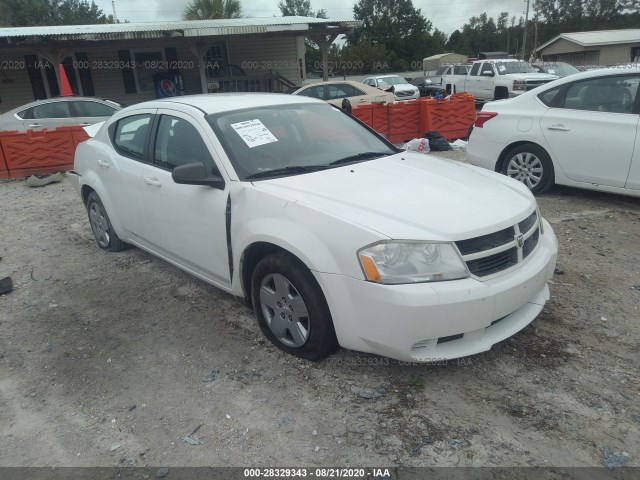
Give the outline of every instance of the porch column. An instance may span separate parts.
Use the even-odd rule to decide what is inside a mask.
[[[65,49],[52,48],[48,49],[39,49],[35,52],[40,55],[53,65],[56,74],[56,78],[58,83],[58,88],[62,91],[61,79],[60,74],[60,66],[63,60],[67,57],[72,55],[72,51]]]
[[[321,53],[322,57],[323,75],[323,81],[328,81],[328,49],[336,38],[337,38],[338,34],[330,34],[328,35],[315,35],[309,37],[319,46]]]
[[[190,50],[196,57],[198,64],[202,93],[208,93],[208,87],[206,75],[206,68],[204,60],[204,56],[207,50],[206,45],[198,41],[197,43],[190,45]]]

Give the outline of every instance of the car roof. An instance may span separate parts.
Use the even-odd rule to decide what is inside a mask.
[[[398,74],[386,74],[384,75],[377,75],[369,77],[367,78],[382,78],[399,77],[404,78],[402,75]]]
[[[214,94],[204,94],[180,96],[157,100],[148,101],[136,104],[121,111],[130,111],[142,108],[165,108],[169,106],[187,105],[198,109],[208,114],[239,110],[254,107],[276,106],[280,105],[314,103],[327,104],[323,101],[318,99],[302,96],[272,93],[218,93]]]
[[[25,110],[34,106],[41,105],[48,103],[64,101],[94,101],[102,103],[106,103],[110,102],[115,103],[119,103],[107,99],[95,97],[77,96],[61,96],[59,97],[53,97],[45,99],[37,100],[28,103],[17,107],[13,109],[3,113],[2,115],[12,115],[18,112]]]

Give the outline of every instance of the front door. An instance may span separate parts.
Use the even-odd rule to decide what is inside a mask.
[[[225,217],[228,194],[228,183],[224,191],[207,186],[175,184],[170,173],[177,166],[194,162],[203,162],[210,173],[221,174],[215,162],[205,128],[189,115],[169,110],[160,112],[151,143],[150,163],[145,165],[142,174],[142,200],[144,216],[142,223],[142,236],[145,244],[159,255],[196,275],[220,286],[229,287],[231,283]]]

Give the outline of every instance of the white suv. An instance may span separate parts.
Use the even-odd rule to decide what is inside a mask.
[[[366,78],[363,83],[383,90],[393,92],[396,101],[415,99],[420,97],[420,93],[418,88],[408,83],[405,78],[398,75],[380,75]]]

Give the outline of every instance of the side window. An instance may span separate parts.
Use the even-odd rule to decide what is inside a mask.
[[[456,66],[454,69],[454,74],[457,75],[467,75],[467,68],[463,66]]]
[[[68,118],[71,116],[68,102],[51,102],[35,106],[31,109],[30,118],[37,119],[64,118]]]
[[[29,114],[32,109],[26,109],[16,113],[17,116],[22,119],[30,119],[31,117]]]
[[[640,82],[640,76],[620,76],[599,78],[576,82],[568,89],[564,102],[563,107],[570,109],[619,113],[632,113],[633,107],[638,91],[638,85]]]
[[[438,68],[435,73],[435,76],[440,76],[446,74],[448,67],[446,66],[442,66]]]
[[[353,90],[353,96],[359,96],[366,95],[368,94],[356,87],[352,86],[351,87]]]
[[[97,102],[89,101],[74,101],[73,104],[75,109],[78,116],[83,117],[107,117],[112,115],[115,111],[115,109],[106,105]]]
[[[308,96],[313,98],[324,99],[324,85],[318,85],[320,86],[316,86],[310,87],[299,92],[298,95]]]
[[[328,99],[336,99],[348,97],[355,96],[353,87],[348,84],[336,84],[332,85],[328,85]]]
[[[561,86],[546,91],[538,94],[538,98],[547,106],[552,106],[554,101],[559,93],[565,86]]]
[[[479,63],[477,63],[473,65],[471,69],[470,75],[474,76],[478,76],[481,64]]]
[[[491,63],[490,62],[486,62],[482,64],[481,74],[489,73],[493,73],[493,67]]]
[[[124,118],[117,122],[113,138],[113,142],[116,149],[122,154],[128,157],[136,159],[142,159],[145,143],[150,125],[151,121],[151,114],[144,114],[142,115],[134,115]]]
[[[192,124],[186,120],[168,115],[162,115],[158,127],[155,144],[153,159],[154,164],[162,168],[171,170],[180,165],[197,162],[203,162],[210,173],[218,173],[213,160],[205,143],[200,134]]]

